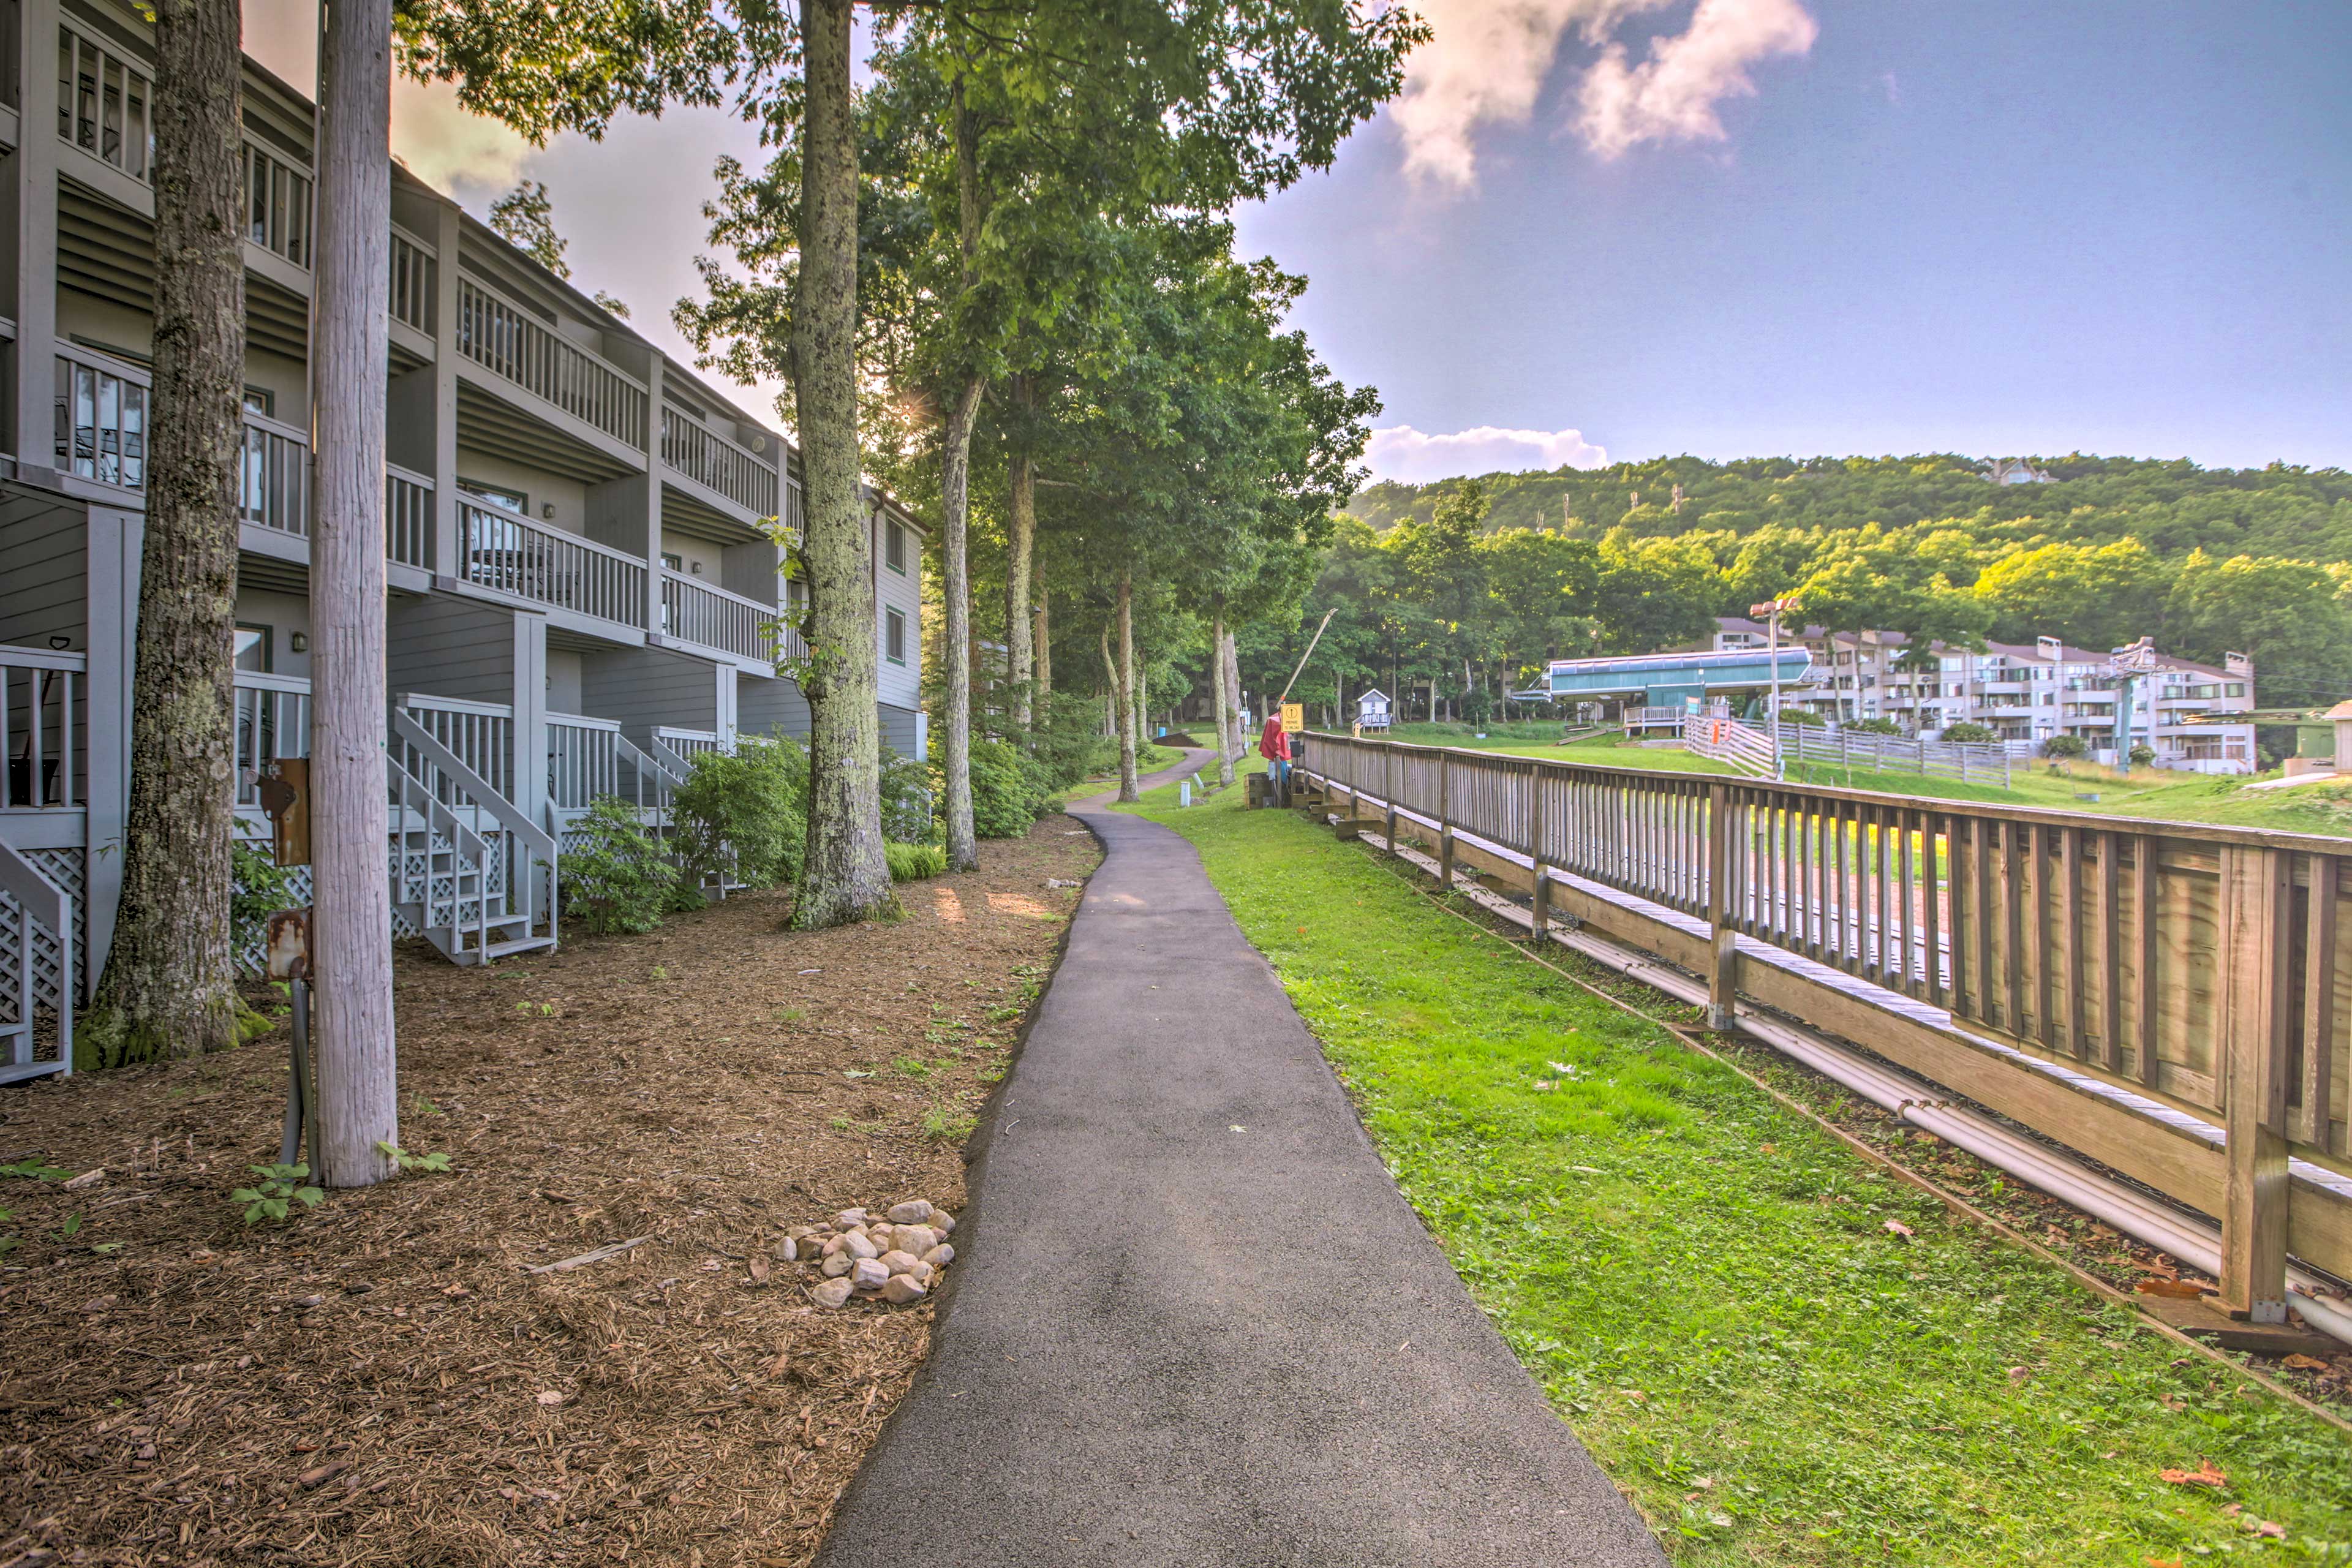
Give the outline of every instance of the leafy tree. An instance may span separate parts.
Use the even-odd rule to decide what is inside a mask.
[[[2003,556],[1985,568],[1976,584],[1976,594],[1993,612],[1992,632],[2005,641],[2028,642],[2039,635],[2056,635],[2077,646],[2103,651],[2159,630],[2168,571],[2150,551],[2135,538],[2103,545],[2053,543]]]
[[[568,245],[553,226],[551,203],[543,182],[525,180],[491,204],[488,226],[499,236],[559,278],[569,279],[572,271],[563,258]]]

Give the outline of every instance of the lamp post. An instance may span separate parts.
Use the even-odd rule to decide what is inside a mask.
[[[1780,735],[1778,637],[1781,614],[1796,608],[1796,600],[1790,595],[1751,606],[1750,617],[1765,619],[1768,629],[1768,655],[1769,690],[1768,715],[1771,735],[1774,777],[1777,782],[1784,780],[1785,769]]]
[[[2152,637],[2144,637],[2134,643],[2112,649],[2108,670],[2117,680],[2115,728],[2117,770],[2127,777],[2130,771],[2131,728],[2136,679],[2153,672],[2157,664]],[[2155,717],[2152,710],[2150,723],[2152,742]]]

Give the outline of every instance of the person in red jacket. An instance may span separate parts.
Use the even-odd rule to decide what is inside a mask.
[[[1268,717],[1262,732],[1258,750],[1268,763],[1268,772],[1273,780],[1277,797],[1286,797],[1291,751],[1288,738],[1277,713]]]

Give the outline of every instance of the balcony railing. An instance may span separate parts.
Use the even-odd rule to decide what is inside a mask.
[[[527,600],[643,629],[646,623],[646,563],[601,545],[501,510],[462,500],[458,503],[459,573],[467,581]]]
[[[513,800],[515,720],[511,706],[408,692],[400,696],[395,705],[504,800]]]
[[[469,279],[459,279],[457,351],[483,367],[546,400],[596,429],[635,448],[644,447],[649,395],[645,386],[562,337],[521,308]]]
[[[772,464],[679,410],[666,406],[661,410],[661,455],[666,467],[728,498],[762,520],[778,515],[778,472]]]
[[[665,568],[662,582],[663,632],[670,637],[761,661],[773,661],[778,609]],[[797,645],[797,637],[786,632],[787,644]]]
[[[152,164],[152,80],[144,69],[69,25],[60,25],[58,57],[58,132],[59,137],[141,184],[151,183]]]
[[[394,226],[391,235],[390,318],[429,336],[433,333],[436,257],[431,247]]]
[[[132,489],[143,489],[148,436],[148,390],[146,374],[125,363],[59,343],[57,355],[56,467],[62,472],[96,482]]]
[[[305,271],[311,267],[313,254],[312,180],[308,170],[299,168],[249,137],[245,142],[243,163],[247,239]]]
[[[259,811],[258,773],[265,763],[282,758],[307,756],[310,733],[310,682],[305,678],[240,669],[235,673],[234,689],[236,805],[247,813]]]
[[[239,516],[242,521],[296,535],[308,536],[310,495],[307,432],[248,410],[244,414],[239,464]]]
[[[76,759],[87,721],[87,654],[0,645],[0,756],[6,757],[5,775],[0,775],[0,809],[22,810],[87,805],[87,786]]]
[[[419,568],[430,568],[434,511],[434,481],[428,477],[388,463],[386,467],[386,529],[387,558],[394,562]]]

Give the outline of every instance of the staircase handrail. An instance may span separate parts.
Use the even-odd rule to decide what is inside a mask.
[[[499,793],[403,710],[393,710],[392,731],[473,800],[478,808],[488,811],[515,839],[516,843],[545,867],[549,920],[552,930],[560,906],[556,883],[559,848],[554,836]],[[522,890],[527,931],[536,927],[538,885],[525,864]]]
[[[385,758],[388,780],[398,815],[392,826],[394,835],[405,834],[405,814],[414,808],[421,816],[427,843],[427,865],[422,905],[429,910],[431,903],[430,841],[436,831],[446,833],[454,854],[461,859],[470,857],[475,866],[487,868],[490,850],[487,842],[436,796],[431,785],[388,753]],[[486,887],[474,900],[476,951],[486,949],[488,942],[488,903]],[[457,921],[457,912],[466,902],[452,890],[453,930],[462,933],[464,924]],[[461,933],[457,946],[464,948]]]

